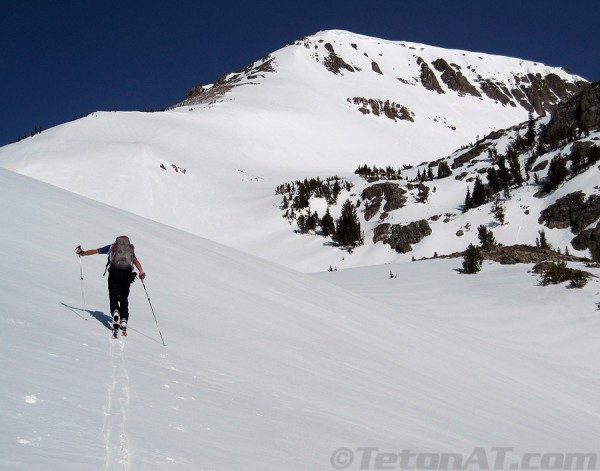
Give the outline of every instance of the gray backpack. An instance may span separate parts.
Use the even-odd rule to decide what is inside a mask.
[[[134,246],[130,242],[128,236],[118,236],[112,247],[112,251],[110,259],[111,261],[111,268],[119,270],[128,270],[132,269],[133,260]]]

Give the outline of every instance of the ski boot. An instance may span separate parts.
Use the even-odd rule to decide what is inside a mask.
[[[112,318],[113,324],[112,323],[113,333],[113,338],[118,338],[120,316],[119,310],[115,310],[112,314]]]
[[[122,336],[127,336],[127,320],[123,319],[120,324],[121,332]]]

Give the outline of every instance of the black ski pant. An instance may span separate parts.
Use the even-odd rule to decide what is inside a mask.
[[[114,269],[109,270],[108,285],[111,317],[115,310],[119,311],[121,320],[126,320],[127,322],[129,317],[128,304],[128,298],[130,290],[130,282],[131,270],[121,270]]]

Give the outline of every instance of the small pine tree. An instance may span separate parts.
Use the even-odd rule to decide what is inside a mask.
[[[537,245],[542,249],[546,250],[550,248],[550,247],[547,241],[545,232],[546,231],[543,230],[539,231],[539,237]]]
[[[470,188],[468,187],[462,212],[465,213],[471,209],[473,208],[472,198],[471,195]]]
[[[523,178],[519,160],[517,152],[511,152],[509,158],[509,165],[512,178],[515,185],[519,186],[519,187],[523,185],[524,180]]]
[[[580,289],[586,285],[589,279],[589,275],[581,270],[574,270],[571,276],[570,281],[570,287]]]
[[[355,247],[361,245],[363,238],[360,224],[355,207],[350,200],[346,200],[342,207],[342,212],[340,217],[337,222],[336,233],[336,241],[343,246]]]
[[[512,182],[512,174],[510,170],[506,168],[506,159],[503,155],[498,158],[498,177],[502,188],[504,189],[505,193],[509,193]]]
[[[326,212],[320,222],[321,229],[325,237],[329,237],[335,235],[336,229],[334,220],[330,213],[329,208],[327,208]]]
[[[488,186],[493,195],[500,192],[502,188],[501,182],[500,182],[497,171],[494,167],[490,167],[487,172]]]
[[[550,163],[546,181],[545,189],[548,191],[552,191],[557,189],[566,179],[568,175],[568,171],[566,163],[566,160],[559,156],[554,156]]]
[[[297,218],[296,220],[298,228],[301,234],[305,234],[309,231],[306,227],[306,218],[304,214],[300,214]]]
[[[529,148],[533,147],[535,140],[536,131],[535,126],[535,119],[532,111],[529,111],[528,118],[527,127],[527,131],[525,137],[526,143]]]
[[[473,207],[477,207],[481,206],[487,202],[487,196],[486,192],[485,187],[478,175],[475,179],[475,181],[472,196],[471,196]]]
[[[306,232],[313,231],[311,232],[316,232],[317,225],[319,224],[320,220],[317,212],[311,212],[309,208],[307,219],[306,217]]]
[[[441,161],[439,164],[437,172],[437,177],[438,179],[445,178],[451,175],[452,175],[452,171],[449,165],[446,161]]]
[[[473,274],[478,272],[481,270],[483,259],[480,249],[476,245],[470,244],[465,251],[464,256],[463,264],[462,265],[463,269],[463,273],[469,274]]]
[[[492,208],[492,213],[494,217],[498,222],[501,226],[505,224],[505,209],[501,202],[500,198],[496,198],[494,202],[494,204]]]
[[[485,250],[489,250],[497,246],[497,243],[493,234],[493,232],[483,225],[478,226],[478,237],[480,242],[481,248]]]

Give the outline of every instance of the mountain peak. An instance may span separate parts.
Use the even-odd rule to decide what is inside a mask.
[[[529,113],[541,115],[549,112],[583,86],[584,82],[562,70],[516,59],[382,40],[333,29],[302,38],[233,73],[224,74],[211,84],[193,88],[185,101],[165,113],[96,113],[0,150],[0,165],[129,211],[205,237],[248,250],[257,255],[309,270],[318,270],[326,256],[334,260],[338,252],[324,245],[306,257],[306,240],[296,239],[288,224],[268,203],[263,214],[256,207],[268,200],[277,208],[281,201],[272,197],[276,185],[309,177],[353,174],[357,167],[367,164],[401,169],[449,157],[457,149],[465,149],[482,137],[527,121]],[[110,168],[128,166],[118,183]],[[274,245],[249,239],[273,240],[272,233],[281,236]],[[125,177],[130,173],[138,176],[139,186]],[[313,209],[323,215],[328,208],[324,205]],[[433,217],[454,211],[445,207]],[[403,222],[417,221],[423,217],[416,215]],[[112,181],[110,192],[106,190],[105,181]],[[244,238],[238,229],[253,235]],[[86,172],[79,171],[85,161]]]
[[[470,97],[495,104],[501,114],[501,108],[522,108],[524,113],[533,112],[542,116],[553,110],[560,102],[578,92],[587,82],[580,77],[570,74],[563,69],[521,59],[443,48],[408,42],[383,40],[342,30],[325,30],[300,39],[233,74],[225,74],[210,85],[191,88],[188,98],[176,106],[213,103],[239,85],[260,84],[266,77],[265,73],[284,71],[286,76],[294,75],[294,87],[301,85],[320,88],[323,93],[337,94],[346,89],[346,99],[362,98],[394,102],[411,109],[409,102],[414,100],[415,93],[428,92],[416,101],[426,103],[428,111],[448,103],[438,103],[440,95]],[[322,65],[326,71],[339,77],[335,80],[323,77],[323,71],[310,66],[315,63]],[[291,94],[301,100],[304,94],[300,89]],[[291,90],[290,83],[282,84]]]

